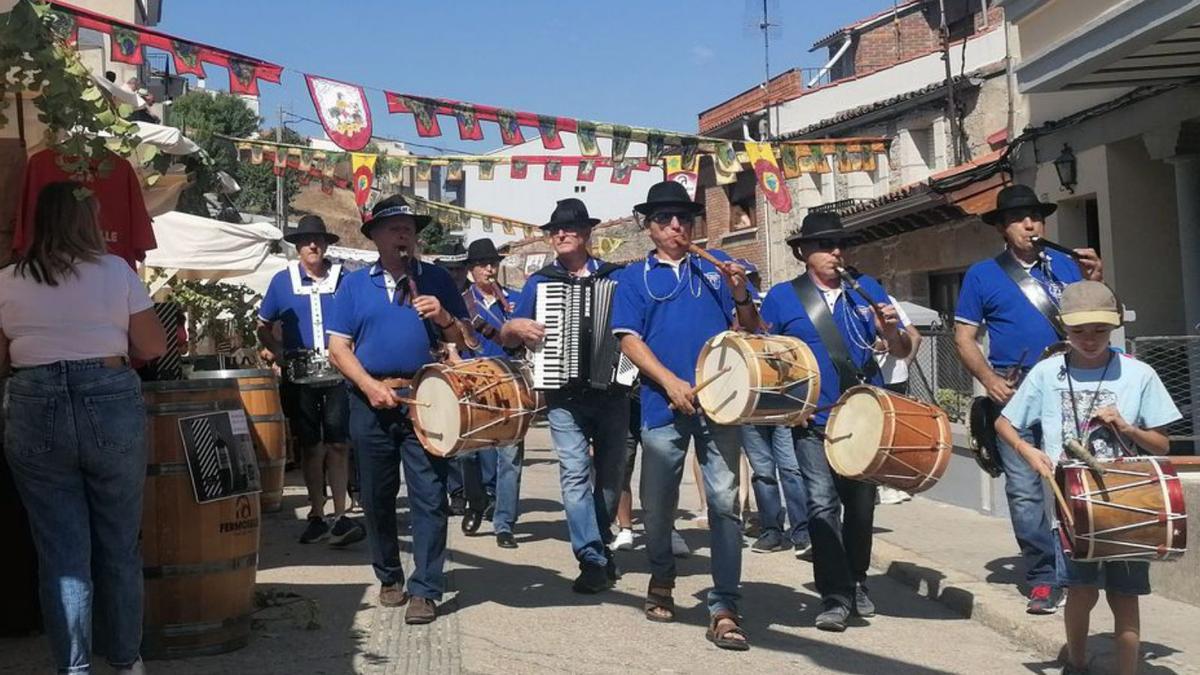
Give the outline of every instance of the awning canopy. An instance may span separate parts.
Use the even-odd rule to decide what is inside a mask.
[[[177,270],[177,275],[186,278],[211,279],[248,274],[258,269],[270,252],[272,243],[282,237],[282,232],[271,224],[258,222],[245,224],[230,223],[175,211],[154,217],[153,226],[158,247],[148,252],[144,263],[149,266]]]

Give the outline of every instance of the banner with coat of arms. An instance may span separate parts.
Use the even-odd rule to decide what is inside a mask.
[[[374,179],[374,171],[377,155],[371,154],[351,153],[352,184],[356,203],[360,209],[365,207]]]
[[[772,205],[777,212],[784,213],[790,212],[792,207],[791,197],[777,163],[773,146],[767,143],[759,143],[745,142],[745,150],[758,179],[758,183],[764,194],[765,199]]]
[[[330,139],[340,148],[350,151],[362,150],[370,141],[372,134],[372,122],[371,113],[363,89],[359,86],[306,74],[305,79],[319,119]]]

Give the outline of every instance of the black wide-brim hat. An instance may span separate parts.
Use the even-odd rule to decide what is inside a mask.
[[[790,234],[785,240],[788,245],[794,247],[808,241],[827,240],[849,241],[856,238],[855,234],[844,229],[840,216],[832,212],[810,212],[804,217],[800,229]]]
[[[1004,187],[997,196],[996,208],[981,215],[981,219],[986,223],[993,225],[1003,225],[1003,216],[1006,211],[1017,209],[1033,209],[1038,211],[1044,218],[1054,213],[1058,208],[1057,204],[1042,202],[1031,187],[1019,184]]]
[[[396,194],[381,200],[374,205],[370,218],[364,222],[360,229],[363,235],[370,239],[370,232],[373,227],[388,218],[407,216],[414,220],[416,231],[419,232],[433,220],[430,216],[418,214],[407,202],[402,195]]]
[[[505,256],[501,255],[492,240],[488,238],[481,238],[472,241],[468,248],[465,263],[468,267],[490,261],[497,261],[502,260]]]
[[[669,180],[655,184],[649,188],[646,201],[633,207],[636,212],[646,216],[661,210],[677,210],[694,214],[704,211],[705,207],[690,198],[686,188],[678,182]]]
[[[302,217],[298,222],[296,228],[286,233],[282,239],[294,245],[301,239],[310,237],[314,235],[319,235],[324,237],[330,246],[340,240],[339,236],[328,231],[322,218],[318,216],[309,214]]]
[[[558,201],[556,206],[548,222],[540,226],[543,230],[568,227],[592,227],[599,223],[600,219],[590,217],[586,205],[580,200],[576,198],[567,198]]]

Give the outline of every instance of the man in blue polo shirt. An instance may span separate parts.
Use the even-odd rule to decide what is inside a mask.
[[[665,622],[674,620],[673,590],[677,573],[671,538],[681,479],[689,442],[694,441],[704,480],[711,540],[713,588],[707,598],[710,621],[706,637],[720,648],[743,651],[750,648],[738,615],[742,539],[738,500],[740,444],[739,427],[713,424],[699,412],[693,389],[696,363],[705,341],[736,324],[749,332],[759,329],[758,313],[752,301],[744,269],[719,250],[709,252],[724,263],[720,267],[690,253],[693,225],[703,206],[692,201],[683,186],[671,180],[651,186],[646,202],[633,207],[643,218],[656,250],[626,268],[619,283],[612,324],[621,341],[621,349],[640,368],[643,460],[640,495],[644,513],[647,555],[651,573],[644,609],[647,620]]]
[[[258,336],[271,361],[279,365],[284,376],[280,391],[285,414],[298,443],[310,506],[306,527],[299,540],[304,544],[327,540],[334,546],[342,546],[362,540],[365,534],[361,525],[346,516],[349,462],[347,394],[340,376],[329,365],[324,326],[332,308],[334,294],[343,274],[342,266],[325,258],[328,247],[339,240],[338,236],[328,232],[322,218],[307,214],[284,239],[296,247],[298,258],[272,278],[259,310]],[[325,480],[330,486],[334,511],[332,527],[325,521]],[[275,323],[281,324],[282,341],[275,339]]]
[[[380,604],[388,607],[408,604],[405,621],[410,624],[426,624],[436,619],[436,601],[441,598],[445,585],[444,567],[448,511],[446,486],[447,460],[425,452],[414,431],[403,397],[410,396],[409,382],[418,369],[431,362],[439,340],[462,344],[463,330],[458,321],[468,316],[460,295],[449,275],[437,266],[422,264],[416,254],[417,232],[431,221],[428,216],[417,215],[400,195],[396,195],[377,202],[361,231],[374,242],[380,257],[375,264],[347,275],[336,293],[334,313],[327,326],[332,360],[350,383],[350,433],[357,451],[362,500],[375,573],[381,584]],[[407,482],[415,568],[404,592],[404,573],[400,563],[395,507],[400,485],[399,468],[402,464]]]
[[[470,243],[465,261],[472,283],[462,295],[479,341],[478,347],[470,350],[469,356],[508,359],[513,355],[499,341],[501,328],[513,315],[514,296],[496,280],[502,258],[491,239],[481,238]],[[519,496],[524,447],[522,443],[469,453],[460,458],[465,484],[475,490],[486,489],[492,501],[486,508],[492,519],[497,545],[502,548],[518,548],[512,530],[519,515]],[[467,513],[464,518],[477,518],[483,514]],[[465,523],[464,531],[472,529]]]
[[[546,392],[547,412],[553,445],[558,458],[563,502],[571,544],[581,572],[571,586],[576,593],[595,594],[612,587],[619,573],[608,545],[612,541],[611,527],[619,501],[629,411],[626,386],[612,385],[603,390],[578,381]],[[570,198],[559,201],[548,222],[541,226],[555,252],[555,261],[529,276],[513,311],[513,316],[501,330],[502,345],[537,347],[545,338],[545,327],[534,320],[538,287],[544,283],[581,284],[592,278],[609,278],[622,268],[590,256],[588,246],[591,230],[600,220],[590,217],[585,204],[580,199]],[[583,325],[565,326],[565,330],[582,331]]]
[[[1008,402],[1022,378],[1050,345],[1063,339],[1052,319],[1065,285],[1083,279],[1102,280],[1102,265],[1093,249],[1078,249],[1079,264],[1061,253],[1036,246],[1032,238],[1045,236],[1045,218],[1056,210],[1057,205],[1041,202],[1030,187],[1014,184],[999,191],[996,208],[980,216],[987,223],[996,227],[1006,243],[1006,250],[995,258],[975,263],[965,275],[955,312],[955,346],[965,367],[982,385],[998,409]],[[1026,568],[1026,578],[1030,588],[1027,612],[1034,614],[1054,614],[1061,598],[1061,590],[1055,586],[1055,552],[1053,535],[1044,502],[1044,488],[1039,476],[1010,445],[998,440],[996,446],[998,462],[1005,475],[1005,489],[1013,528]],[[986,326],[989,338],[989,354],[985,358],[977,341],[980,326]],[[1033,429],[1023,431],[1025,441],[1038,446]],[[1031,297],[1041,303],[1045,312],[1036,307]],[[1024,291],[1013,276],[1026,282]]]
[[[832,471],[824,450],[824,430],[831,407],[845,390],[860,383],[883,385],[874,356],[885,351],[904,359],[912,346],[885,291],[877,281],[866,275],[857,276],[858,283],[872,300],[871,304],[844,288],[838,269],[846,267],[842,255],[852,239],[835,213],[809,213],[804,219],[800,230],[787,238],[795,257],[805,263],[806,271],[796,279],[773,286],[762,303],[763,320],[771,332],[800,338],[811,348],[820,368],[819,412],[793,429],[795,452],[807,491],[815,582],[822,599],[822,611],[815,620],[818,630],[843,631],[852,612],[866,618],[875,611],[864,584],[870,562],[875,494],[875,485],[838,476]]]

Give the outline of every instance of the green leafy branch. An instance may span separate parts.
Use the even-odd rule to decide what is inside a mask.
[[[210,338],[217,339],[237,336],[245,347],[256,345],[257,309],[263,297],[243,284],[204,283],[190,280],[173,280],[171,284],[170,300],[180,304],[188,315],[189,333],[197,339]]]

